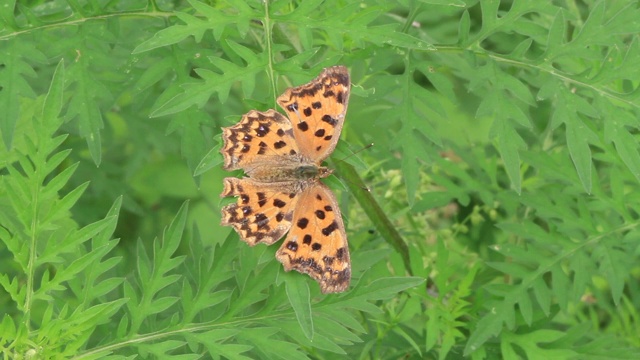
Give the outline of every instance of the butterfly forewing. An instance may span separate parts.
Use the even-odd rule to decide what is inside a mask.
[[[292,123],[293,132],[302,155],[319,165],[336,147],[343,125],[347,108],[350,90],[350,80],[348,70],[342,66],[338,66],[325,69],[314,81],[304,85],[289,89],[278,98],[279,105],[284,109]]]
[[[243,116],[239,123],[230,127],[223,128],[223,146],[221,150],[224,157],[224,167],[227,171],[241,168],[246,170],[258,164],[276,164],[284,159],[291,159],[298,154],[298,147],[294,139],[290,121],[276,111],[271,109],[265,112],[261,112],[253,110]]]

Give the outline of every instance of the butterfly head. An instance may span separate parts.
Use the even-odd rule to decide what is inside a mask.
[[[333,170],[326,167],[321,167],[317,168],[319,178],[325,178],[332,174],[333,172]]]

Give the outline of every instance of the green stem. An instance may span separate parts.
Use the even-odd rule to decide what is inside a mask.
[[[263,24],[265,33],[265,43],[267,52],[268,60],[268,75],[272,90],[271,92],[273,95],[273,108],[276,108],[276,96],[277,96],[275,76],[275,71],[273,67],[273,61],[272,38],[272,24],[270,20],[269,9],[269,0],[264,1],[265,6],[264,7],[265,11],[264,22]]]

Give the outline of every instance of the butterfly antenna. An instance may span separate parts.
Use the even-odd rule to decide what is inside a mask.
[[[359,149],[351,154],[347,156],[342,159],[336,160],[339,161],[345,161],[351,157],[361,152],[374,146],[374,143],[370,143]]]
[[[374,143],[371,143],[367,145],[349,155],[342,159],[335,161],[341,161],[346,163],[346,160],[351,157],[361,152],[374,146]],[[361,189],[367,192],[370,192],[370,189],[366,186],[364,184],[360,184],[349,181],[345,179],[341,179],[355,185]]]

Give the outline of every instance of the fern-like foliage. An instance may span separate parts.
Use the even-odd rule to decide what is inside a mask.
[[[60,191],[68,182],[78,164],[70,164],[60,171],[61,164],[68,158],[70,151],[57,149],[65,141],[66,135],[53,136],[62,122],[61,113],[65,75],[64,64],[60,62],[54,74],[50,89],[45,97],[40,97],[31,103],[33,109],[27,131],[15,144],[16,162],[7,165],[7,174],[2,177],[4,206],[0,220],[2,224],[1,238],[12,257],[4,260],[0,284],[11,300],[3,322],[2,341],[6,356],[26,356],[30,353],[46,357],[72,355],[81,348],[98,324],[107,321],[124,303],[123,298],[105,302],[102,297],[122,283],[118,278],[103,279],[104,274],[110,271],[118,262],[118,258],[106,258],[118,242],[110,239],[115,227],[121,201],[117,201],[104,219],[80,228],[71,218],[69,212],[88,185],[84,183],[61,196]],[[37,339],[32,332],[34,326],[37,330]]]
[[[640,155],[638,148],[640,33],[638,4],[627,1],[432,0],[406,1],[283,0],[165,1],[33,1],[9,1],[0,8],[0,274],[0,351],[4,358],[167,358],[283,359],[520,358],[635,359],[640,348],[640,298],[638,258]],[[355,279],[345,294],[324,296],[307,276],[285,272],[274,258],[275,246],[249,248],[219,222],[221,179],[231,175],[220,170],[220,127],[236,123],[244,112],[276,107],[275,99],[286,87],[306,83],[324,67],[346,64],[354,80],[342,140],[330,162],[340,179],[326,179],[338,194],[349,237]],[[351,155],[373,141],[374,148]]]

